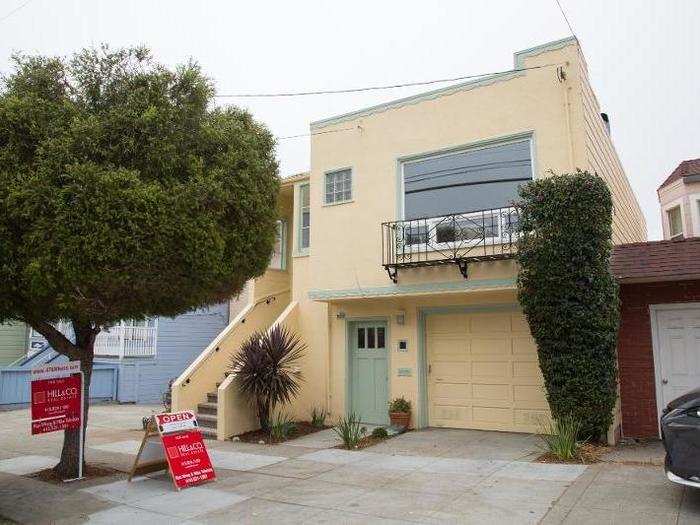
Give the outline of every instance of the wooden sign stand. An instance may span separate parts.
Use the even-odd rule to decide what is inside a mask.
[[[154,418],[152,415],[147,425],[136,457],[127,481],[131,482],[133,477],[147,474],[167,469],[172,480],[173,476],[160,441],[161,437]],[[175,489],[179,489],[175,484]]]

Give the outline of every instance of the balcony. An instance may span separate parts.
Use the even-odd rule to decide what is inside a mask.
[[[508,259],[514,256],[518,234],[518,216],[516,208],[509,207],[474,211],[437,217],[422,218],[382,223],[382,236],[383,266],[393,282],[398,283],[398,269],[456,264],[464,277],[468,278],[468,263]]]
[[[94,345],[94,356],[101,357],[129,358],[136,357],[152,357],[156,355],[157,337],[157,321],[140,322],[128,321],[123,321],[118,324],[104,329],[97,335]],[[71,322],[61,321],[54,326],[69,339],[75,341]],[[42,342],[46,344],[42,336],[32,331],[29,353],[35,352],[40,345],[35,346],[33,342]]]
[[[95,356],[109,356],[122,358],[127,357],[151,357],[156,355],[156,339],[157,327],[153,326],[132,326],[120,324],[101,331],[95,340],[94,351]]]

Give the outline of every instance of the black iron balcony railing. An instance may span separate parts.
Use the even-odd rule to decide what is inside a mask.
[[[513,258],[518,232],[518,214],[515,208],[509,207],[474,211],[437,217],[413,219],[382,223],[382,234],[383,265],[392,281],[396,283],[399,268],[405,268],[451,264],[457,264],[464,278],[468,278],[467,265],[471,262]]]

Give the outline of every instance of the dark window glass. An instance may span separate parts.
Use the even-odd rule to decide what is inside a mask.
[[[529,139],[516,142],[472,149],[447,155],[436,156],[409,162],[403,165],[405,199],[404,208],[404,219],[411,219],[425,217],[435,217],[484,209],[490,209],[510,206],[512,201],[518,199],[518,187],[532,178],[532,171]]]
[[[365,328],[358,328],[357,331],[357,349],[361,349],[365,348]]]
[[[377,348],[385,348],[385,328],[383,327],[377,327]]]
[[[375,329],[372,327],[368,328],[367,329],[367,348],[375,348]]]

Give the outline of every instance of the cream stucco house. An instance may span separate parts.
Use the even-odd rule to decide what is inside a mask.
[[[662,215],[663,239],[671,239],[695,237],[700,236],[700,159],[690,159],[681,162],[659,187],[657,191]]]
[[[516,53],[513,71],[443,88],[312,123],[311,172],[284,179],[279,198],[280,239],[268,273],[251,283],[245,308],[173,385],[173,408],[198,410],[201,423],[221,440],[255,426],[248,404],[238,395],[235,375],[224,376],[231,355],[252,331],[283,322],[299,333],[309,347],[303,366],[304,390],[289,410],[305,418],[312,406],[328,408],[334,417],[354,410],[366,423],[387,423],[387,400],[402,395],[413,401],[413,425],[535,432],[548,412],[534,343],[516,300],[516,267],[512,258],[517,217],[510,207],[519,186],[531,179],[581,169],[599,173],[608,182],[614,197],[614,242],[625,243],[646,240],[645,220],[618,158],[588,79],[586,62],[575,39],[565,39]]]

